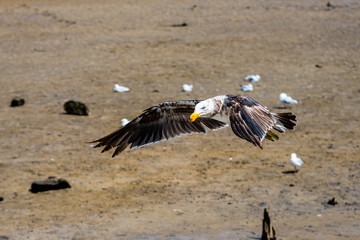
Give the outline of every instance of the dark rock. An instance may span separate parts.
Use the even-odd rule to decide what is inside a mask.
[[[70,100],[64,103],[64,110],[65,110],[67,114],[82,115],[88,115],[89,111],[87,106],[84,103],[77,101]]]
[[[334,205],[338,204],[338,202],[335,197],[331,199],[327,202],[327,204],[331,205],[335,206]]]
[[[9,237],[8,237],[4,235],[0,235],[0,240],[9,240]]]
[[[52,190],[56,190],[60,189],[71,188],[70,184],[65,180],[60,178],[52,177],[47,177],[49,178],[43,181],[34,181],[31,186],[30,192],[34,193]]]
[[[318,68],[322,68],[322,66],[318,64],[315,64],[315,67]]]
[[[0,202],[4,200],[4,198],[2,197],[0,197]]]
[[[13,107],[21,106],[25,104],[25,102],[24,98],[17,96],[18,97],[14,97],[11,102],[10,106]]]
[[[276,240],[276,236],[274,228],[272,225],[267,208],[265,208],[264,211],[264,215],[262,227],[262,233],[261,240]]]

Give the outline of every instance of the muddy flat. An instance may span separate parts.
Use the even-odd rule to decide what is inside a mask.
[[[359,109],[360,105],[360,29],[360,3],[356,1],[203,1],[93,1],[68,1],[16,0],[0,2],[0,198],[0,239],[259,239],[261,235],[263,211],[268,208],[278,239],[354,239],[360,236],[360,141]],[[275,142],[265,141],[263,150],[235,136],[229,127],[218,131],[178,138],[123,152],[112,159],[112,151],[103,153],[88,142],[104,136],[120,127],[122,117],[132,119],[150,106],[166,101],[210,98],[222,94],[244,94],[252,97],[274,112],[290,111],[297,115],[298,125],[296,129],[283,135]],[[33,194],[29,191],[32,181],[45,180],[50,176],[66,179],[72,188]],[[66,115],[62,105],[69,100],[81,101],[89,107],[90,116]],[[261,80],[253,84],[254,92],[243,93],[238,86],[249,83],[243,78],[250,74],[260,74]],[[284,91],[300,102],[284,110],[277,96]],[[293,151],[306,163],[293,175],[289,159]],[[10,107],[11,98],[22,95],[26,102],[23,107]],[[130,92],[113,93],[114,84],[130,87]],[[181,92],[182,84],[193,84],[193,92]],[[339,202],[335,207],[326,203],[334,197]]]

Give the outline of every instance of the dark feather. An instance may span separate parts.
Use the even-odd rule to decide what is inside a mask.
[[[276,118],[288,129],[293,130],[295,128],[296,124],[296,116],[289,112],[285,113],[278,113],[274,114],[275,118]]]
[[[122,152],[129,144],[131,149],[132,148],[140,147],[145,145],[185,134],[198,133],[206,133],[206,130],[203,125],[213,130],[225,126],[225,123],[209,118],[198,118],[195,122],[190,122],[189,118],[199,100],[192,100],[188,101],[170,102],[165,102],[147,109],[140,115],[123,127],[108,135],[93,142],[99,143],[94,147],[100,147],[105,146],[103,152],[116,147],[113,157]]]
[[[284,132],[284,127],[293,130],[296,124],[296,116],[291,113],[272,113],[264,106],[249,97],[243,96],[228,95],[227,105],[229,108],[229,116],[232,130],[237,136],[246,140],[261,148],[263,147],[261,143],[264,138],[273,141],[279,138],[277,135],[269,130],[273,128],[280,132]],[[279,120],[280,126],[277,125]]]

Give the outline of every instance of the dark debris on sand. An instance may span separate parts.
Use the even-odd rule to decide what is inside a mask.
[[[65,180],[60,178],[52,177],[48,177],[48,179],[41,181],[34,181],[31,186],[30,192],[35,193],[52,190],[57,190],[62,189],[71,188],[70,184]]]

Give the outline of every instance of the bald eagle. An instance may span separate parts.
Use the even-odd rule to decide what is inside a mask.
[[[250,97],[239,95],[222,95],[204,100],[192,100],[164,102],[146,109],[142,114],[135,118],[123,127],[113,132],[106,136],[91,142],[98,144],[93,147],[104,147],[102,153],[116,147],[112,157],[120,153],[130,144],[130,149],[143,146],[163,140],[167,140],[178,136],[195,133],[206,133],[206,127],[212,130],[216,130],[230,125],[232,130],[237,137],[244,139],[256,146],[263,148],[262,142],[265,138],[272,141],[279,139],[278,135],[271,131],[273,129],[283,134],[288,129],[293,130],[296,125],[296,116],[289,112],[283,113],[272,113],[267,108]]]

